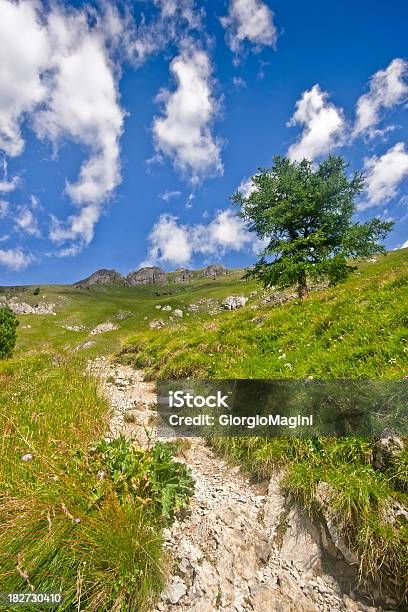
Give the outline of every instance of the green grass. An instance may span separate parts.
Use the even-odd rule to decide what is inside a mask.
[[[170,305],[173,309],[180,308],[184,311],[191,302],[196,302],[202,298],[222,299],[232,293],[248,294],[257,286],[255,282],[242,282],[242,272],[236,271],[231,274],[213,279],[200,279],[185,285],[119,287],[113,286],[93,286],[89,289],[78,289],[72,286],[42,286],[39,295],[34,295],[35,287],[0,287],[0,296],[13,296],[32,305],[43,302],[56,304],[56,316],[48,315],[19,315],[20,325],[18,332],[16,354],[53,350],[69,350],[86,341],[91,340],[96,344],[80,352],[88,357],[104,354],[110,355],[118,351],[130,335],[136,333],[149,333],[149,320],[160,318],[164,319],[172,330],[179,327],[179,321],[171,322],[168,318],[172,313],[155,309],[156,305]],[[118,326],[118,330],[89,337],[89,332],[99,324],[109,321]],[[119,311],[128,311],[133,315],[122,321],[115,319]],[[68,331],[64,326],[82,325],[86,328],[83,332]],[[201,318],[200,315],[191,315],[191,319]]]
[[[58,575],[65,584],[71,603],[81,597],[89,609],[111,609],[112,602],[131,602],[130,609],[143,609],[160,588],[162,576],[160,538],[162,519],[133,500],[129,506],[120,502],[123,498],[114,482],[100,509],[90,512],[82,503],[96,495],[87,471],[66,474],[67,458],[78,452],[87,456],[89,445],[102,436],[106,426],[106,406],[98,395],[93,382],[79,374],[82,366],[75,361],[97,355],[119,353],[122,361],[145,369],[147,379],[194,377],[223,378],[348,378],[401,379],[408,374],[408,249],[378,257],[376,262],[360,262],[357,273],[337,287],[313,292],[307,301],[293,300],[279,306],[260,303],[260,287],[254,282],[243,282],[239,272],[221,278],[196,280],[186,285],[131,287],[94,287],[82,290],[63,286],[45,286],[34,296],[34,287],[0,289],[0,294],[14,294],[32,304],[42,301],[57,303],[57,316],[19,316],[21,324],[32,328],[19,328],[16,358],[1,366],[0,404],[9,406],[2,424],[6,460],[0,468],[2,490],[1,520],[9,529],[2,533],[2,582],[23,588],[24,580],[17,571],[19,550],[23,551],[21,566],[28,575],[40,575],[39,585],[49,586],[48,577]],[[406,523],[387,524],[383,515],[390,502],[407,504],[408,456],[404,450],[383,473],[373,467],[374,439],[295,439],[226,438],[216,440],[217,448],[260,478],[269,477],[278,467],[286,472],[284,485],[311,514],[317,512],[316,493],[319,482],[327,482],[335,493],[335,510],[339,525],[350,547],[361,556],[360,575],[373,578],[402,600],[406,597],[408,536]],[[157,303],[183,309],[186,315],[188,304],[209,297],[220,300],[230,294],[249,296],[254,289],[259,293],[241,310],[213,315],[197,312],[171,323],[169,314],[156,309]],[[89,337],[90,329],[108,320],[118,324],[119,330]],[[168,323],[164,329],[150,330],[148,322],[161,317]],[[30,444],[35,448],[35,460],[27,464],[19,460],[22,454],[29,452]],[[96,342],[91,348],[71,353],[77,345],[90,339]],[[65,330],[63,325],[83,325],[88,329],[79,333]],[[115,314],[122,309],[134,315],[123,321],[116,321]],[[82,520],[75,524],[61,508],[62,502],[72,516]],[[71,542],[73,547],[61,546],[64,538]],[[53,533],[48,533],[50,508]],[[154,506],[162,504],[156,495]],[[131,576],[139,576],[134,585]],[[134,541],[143,543],[135,549]]]
[[[5,361],[0,364],[0,431],[2,435],[0,473],[0,590],[4,592],[35,590],[63,592],[66,599],[60,610],[78,609],[94,611],[151,610],[164,583],[165,565],[162,549],[162,529],[172,518],[176,510],[185,504],[192,491],[191,479],[185,467],[172,459],[173,450],[159,444],[147,451],[137,450],[120,438],[112,443],[101,441],[107,429],[108,407],[98,392],[95,380],[83,374],[84,363],[79,359],[54,353],[36,355]]]
[[[195,319],[179,324],[177,333],[172,329],[141,333],[128,343],[134,351],[134,362],[140,367],[145,367],[148,376],[152,378],[210,377],[215,378],[296,378],[308,376],[327,378],[400,378],[407,373],[408,352],[408,255],[406,250],[392,253],[379,259],[378,263],[361,265],[358,274],[336,288],[316,292],[306,301],[295,300],[280,306],[247,307],[233,313],[227,312],[215,317],[202,317],[198,326]]]
[[[185,320],[176,333],[172,329],[140,333],[130,340],[120,359],[145,369],[148,378],[302,378],[308,376],[325,379],[346,378],[401,379],[408,374],[408,250],[400,250],[378,258],[376,263],[361,263],[358,272],[339,286],[315,292],[305,301],[294,300],[281,306],[252,304],[241,310],[212,317],[201,317],[200,323]],[[268,478],[278,467],[286,472],[284,486],[312,516],[317,510],[316,495],[318,482],[327,482],[334,492],[334,507],[339,527],[350,547],[360,556],[360,576],[373,579],[402,602],[407,599],[408,569],[408,526],[402,519],[392,526],[383,519],[386,508],[395,501],[408,506],[408,450],[403,451],[385,471],[381,472],[373,467],[374,440],[353,438],[290,439],[238,438],[220,438],[212,442],[219,451],[226,454],[259,478]]]

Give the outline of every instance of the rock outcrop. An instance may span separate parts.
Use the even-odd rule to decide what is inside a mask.
[[[213,264],[206,267],[201,270],[195,271],[185,268],[178,269],[173,273],[168,274],[158,266],[143,267],[137,270],[130,272],[126,277],[115,270],[101,269],[95,272],[88,277],[74,284],[76,288],[86,288],[92,285],[127,285],[132,286],[136,285],[159,284],[165,284],[169,282],[178,283],[187,283],[195,278],[206,277],[213,277],[228,274],[227,268],[220,264]]]
[[[144,267],[138,270],[129,273],[126,278],[126,284],[133,286],[134,285],[157,284],[163,284],[167,282],[167,275],[161,268],[156,266],[150,267]]]
[[[212,264],[200,270],[200,276],[205,277],[224,275],[228,273],[228,270],[221,264]]]
[[[179,268],[181,269],[177,269],[174,278],[174,282],[177,283],[181,283],[188,282],[193,278],[194,274],[192,270],[183,268]]]
[[[17,315],[29,314],[44,315],[56,315],[55,308],[55,304],[40,303],[33,306],[25,302],[18,302],[11,299],[7,304],[12,311]]]
[[[88,277],[74,284],[79,287],[95,285],[125,285],[126,281],[125,277],[115,270],[101,269],[92,274]]]

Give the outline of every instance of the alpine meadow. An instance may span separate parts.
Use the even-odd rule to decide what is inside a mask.
[[[402,612],[408,609],[408,93],[407,1],[360,0],[351,7],[341,1],[220,0],[0,0],[0,611],[115,612]]]

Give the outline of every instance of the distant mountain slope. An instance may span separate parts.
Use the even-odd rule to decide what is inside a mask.
[[[167,273],[161,268],[157,266],[153,266],[143,267],[137,270],[130,272],[126,277],[115,270],[101,269],[95,272],[88,277],[75,283],[74,286],[79,287],[88,287],[92,285],[126,285],[130,286],[141,285],[150,285],[171,283],[185,283],[197,278],[214,277],[230,273],[222,264],[212,264],[198,270],[192,270],[184,268],[179,269],[174,272]]]

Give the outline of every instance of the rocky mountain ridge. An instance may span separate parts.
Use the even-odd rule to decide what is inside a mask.
[[[130,286],[152,284],[157,284],[162,285],[170,283],[185,283],[197,278],[205,278],[218,276],[228,274],[230,271],[221,264],[212,264],[199,270],[192,270],[185,268],[178,269],[174,272],[166,272],[158,266],[143,267],[137,270],[130,272],[126,277],[115,270],[102,269],[98,270],[86,278],[75,283],[74,286],[81,288],[93,285],[122,285]]]

